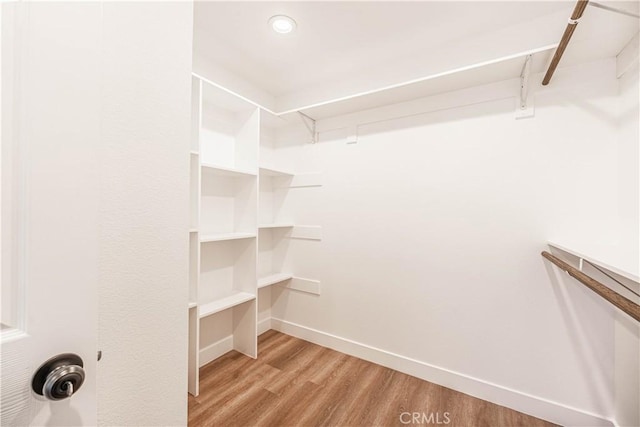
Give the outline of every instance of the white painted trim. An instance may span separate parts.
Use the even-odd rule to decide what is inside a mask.
[[[200,357],[199,366],[202,367],[230,351],[233,350],[233,335],[228,336],[204,348],[200,349]]]
[[[271,318],[271,326],[274,330],[378,364],[457,391],[558,424],[569,426],[615,426],[614,422],[604,416],[588,412],[566,405],[486,381],[390,352],[280,319]]]
[[[269,317],[258,322],[257,327],[257,334],[258,336],[272,329],[272,325],[271,323],[272,319],[273,318]]]

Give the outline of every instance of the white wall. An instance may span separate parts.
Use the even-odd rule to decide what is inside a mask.
[[[103,351],[103,359],[98,364],[98,418],[100,426],[187,425],[187,343],[189,188],[189,161],[192,21],[192,4],[188,2],[103,2],[103,83],[103,105],[100,222],[99,349]]]
[[[620,120],[619,139],[619,159],[618,174],[620,193],[619,203],[620,219],[625,231],[621,236],[634,254],[638,253],[638,240],[640,223],[639,219],[640,178],[638,166],[640,133],[640,122],[638,72],[637,45],[635,45],[635,65],[619,79]],[[640,426],[640,325],[623,314],[618,314],[616,318],[615,331],[616,348],[615,359],[615,416],[619,426]],[[640,291],[640,287],[635,283],[636,292]],[[639,262],[636,255],[635,262]]]
[[[519,88],[517,79],[385,108],[389,119],[367,123],[367,117],[376,117],[375,111],[319,122],[320,130],[360,123],[358,144],[345,144],[346,130],[324,131],[317,145],[302,144],[304,133],[281,132],[279,153],[283,164],[295,165],[298,172],[319,169],[324,173],[324,187],[292,193],[287,202],[296,222],[323,226],[323,242],[291,241],[294,275],[322,280],[322,296],[272,289],[274,327],[375,361],[513,408],[563,424],[607,424],[614,415],[614,309],[595,294],[546,265],[540,255],[548,239],[586,237],[600,243],[620,237],[619,201],[628,195],[618,181],[618,92],[614,59],[560,70],[546,89],[534,83],[536,115],[532,119],[514,120],[515,98]],[[637,175],[638,157],[625,159]]]

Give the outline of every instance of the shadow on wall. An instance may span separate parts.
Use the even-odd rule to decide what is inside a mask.
[[[564,320],[564,326],[570,333],[568,334],[572,341],[575,356],[585,377],[589,379],[590,387],[588,391],[593,397],[592,401],[597,402],[599,414],[611,414],[613,410],[613,401],[614,389],[612,373],[614,361],[610,358],[612,349],[614,345],[613,336],[614,308],[596,294],[548,262],[542,259],[555,296]],[[605,336],[611,337],[611,342],[601,342],[602,333],[593,334],[593,331],[604,328],[611,329]],[[607,319],[606,325],[600,324],[603,317]]]

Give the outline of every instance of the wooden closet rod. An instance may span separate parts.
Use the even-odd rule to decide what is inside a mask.
[[[548,85],[560,61],[577,25],[585,10],[588,4],[588,0],[578,0],[564,32],[560,42],[555,52],[551,62],[543,80],[541,85]]]
[[[557,257],[546,251],[542,251],[541,255],[582,283],[596,293],[627,314],[636,320],[640,322],[640,306],[634,302],[621,295],[599,282]]]

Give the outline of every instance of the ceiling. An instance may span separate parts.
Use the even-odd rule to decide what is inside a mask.
[[[200,73],[248,97],[279,111],[400,82],[558,42],[575,3],[562,1],[497,1],[349,2],[336,1],[314,2],[241,2],[196,2],[194,10],[194,64],[204,64],[199,69]],[[589,7],[574,37],[575,48],[567,51],[568,61],[575,62],[582,60],[615,55],[638,30],[638,20]],[[284,13],[297,21],[297,30],[289,35],[277,35],[266,25],[270,16]],[[608,2],[616,7],[638,11],[638,1],[628,2]]]

